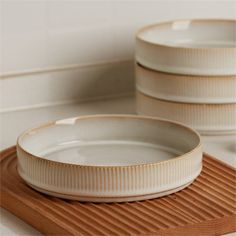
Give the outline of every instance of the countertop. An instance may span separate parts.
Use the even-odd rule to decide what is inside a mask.
[[[17,136],[26,129],[47,121],[70,117],[74,117],[79,115],[98,114],[135,114],[135,100],[133,96],[126,96],[128,97],[116,98],[111,98],[105,100],[72,104],[26,110],[4,113],[0,114],[0,123],[1,135],[0,150],[4,149],[15,144]],[[219,136],[202,136],[204,151],[229,164],[236,167],[236,135],[223,135]],[[43,235],[7,211],[1,208],[0,236],[30,235]],[[235,236],[236,233],[226,235]]]

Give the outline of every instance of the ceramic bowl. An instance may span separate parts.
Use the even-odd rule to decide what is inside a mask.
[[[160,117],[166,119],[170,119],[188,125],[197,130],[202,134],[211,135],[227,134],[236,133],[236,103],[228,104],[208,104],[180,103],[167,101],[154,98],[137,91],[137,113],[141,115],[146,115],[156,117]]]
[[[103,115],[101,116],[88,116],[55,121],[27,131],[18,138],[17,146],[18,162],[18,171],[21,177],[33,188],[47,194],[59,197],[83,201],[104,202],[134,201],[154,198],[166,195],[182,189],[189,185],[200,173],[202,166],[202,149],[199,135],[191,129],[180,124],[166,120],[130,115]]]
[[[180,20],[157,24],[145,27],[138,32],[136,36],[136,59],[139,63],[148,68],[160,71],[179,74],[198,75],[236,75],[236,36],[235,32],[236,24],[236,20],[225,20],[204,19],[200,20]]]
[[[236,103],[236,76],[194,76],[173,74],[162,72],[156,71],[149,69],[145,68],[139,64],[136,64],[136,85],[137,89],[143,93],[156,98],[171,101],[187,103],[200,103],[209,104],[232,103]]]

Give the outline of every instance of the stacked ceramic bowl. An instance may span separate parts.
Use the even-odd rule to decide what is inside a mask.
[[[138,114],[142,114],[161,117],[177,121],[191,126],[204,134],[223,134],[236,132],[236,20],[183,20],[164,23],[148,26],[142,29],[137,33],[136,42],[136,77],[137,99],[137,110]]]

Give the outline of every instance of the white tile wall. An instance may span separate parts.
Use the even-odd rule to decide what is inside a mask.
[[[108,1],[74,0],[1,0],[1,37],[2,63],[1,74],[56,67],[74,64],[93,63],[106,60],[130,58],[133,56],[133,50],[134,34],[137,29],[143,25],[159,21],[180,18],[199,18],[203,17],[232,18],[236,18],[236,2],[232,0],[161,0],[151,1],[147,0],[137,1],[118,1],[112,0]]]
[[[0,108],[0,113],[24,109],[42,107],[56,105],[73,103],[87,100],[104,98],[105,97],[113,97],[119,95],[125,95],[130,94],[130,92],[134,90],[133,75],[133,61],[124,61],[124,62],[100,64],[96,66],[78,67],[67,70],[44,72],[46,73],[27,74],[18,76],[17,79],[13,78],[8,78],[0,80],[0,89],[1,93]]]
[[[107,1],[96,2],[86,1],[57,1],[57,3],[51,1],[47,3],[48,28],[48,39],[50,66],[59,66],[67,64],[79,64],[95,62],[102,60],[110,60],[114,58],[114,43],[111,25],[112,13],[110,7],[110,3]]]
[[[133,89],[132,63],[126,64],[126,69],[119,72],[118,65],[124,66],[123,62],[132,59],[134,54],[134,39],[136,30],[144,25],[160,21],[182,18],[236,18],[236,0],[142,0],[138,1],[134,0],[127,1],[123,0],[109,0],[105,1],[95,0],[0,0],[0,77],[8,76],[0,82],[1,102],[0,111],[16,109],[20,107],[35,106],[42,104],[59,101],[84,98],[86,94],[95,96],[103,94],[122,93]],[[103,79],[108,85],[103,84],[104,90],[100,89],[97,95],[93,88],[101,78],[99,70],[110,70],[109,78]],[[95,65],[95,70],[91,66],[84,71],[82,67],[86,64]],[[16,97],[10,98],[6,96],[12,91],[16,92]],[[98,71],[96,64],[105,63]],[[60,89],[61,83],[66,89],[64,93]],[[110,67],[114,68],[114,79],[112,74]],[[47,85],[53,80],[53,88]],[[62,68],[68,68],[66,72],[61,72]],[[60,70],[51,74],[50,70]],[[105,69],[106,62],[110,63]],[[112,61],[116,61],[112,67]],[[75,86],[81,86],[75,90]],[[29,73],[28,77],[24,73]]]
[[[48,66],[47,55],[47,44],[48,44],[46,32],[47,28],[46,26],[45,13],[45,3],[41,1],[1,1],[2,10],[1,11],[1,18],[2,30],[1,34],[2,42],[2,69],[1,73],[5,73],[9,72],[20,71],[30,69],[44,68]]]

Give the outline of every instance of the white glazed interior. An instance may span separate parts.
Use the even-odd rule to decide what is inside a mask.
[[[139,32],[137,36],[141,39],[150,43],[176,47],[197,48],[229,48],[236,47],[236,30],[234,21],[220,20],[212,20],[207,21],[201,20],[184,20],[180,21],[176,21],[167,23],[160,24],[153,26],[147,27]]]
[[[40,128],[33,129],[23,134],[18,140],[18,144],[22,149],[35,156],[58,162],[94,166],[122,166],[155,163],[161,161],[170,159],[179,156],[192,150],[199,145],[200,141],[199,136],[190,129],[175,123],[154,119],[142,118],[138,118],[134,116],[97,116],[85,119],[83,118],[76,118],[61,120],[51,124],[45,125]]]

